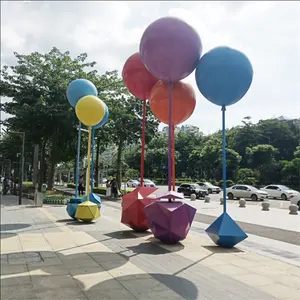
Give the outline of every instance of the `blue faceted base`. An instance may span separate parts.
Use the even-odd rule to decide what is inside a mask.
[[[226,248],[232,248],[239,243],[248,237],[247,235],[238,225],[227,213],[224,213],[216,219],[205,231],[215,244],[221,247]]]
[[[94,203],[97,204],[97,205],[100,211],[102,202],[100,196],[96,195],[98,194],[92,193],[90,194],[90,198],[89,200]],[[87,200],[87,196],[84,196],[83,200],[84,199],[85,202]]]
[[[71,198],[69,202],[66,209],[68,214],[71,218],[76,219],[75,216],[77,210],[78,204],[82,203],[84,200],[81,198]]]

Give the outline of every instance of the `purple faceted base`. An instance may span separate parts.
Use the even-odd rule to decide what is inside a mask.
[[[196,213],[196,209],[192,207],[187,204],[180,201],[173,202],[159,200],[145,207],[144,211],[147,218],[149,226],[155,238],[166,244],[174,244],[180,241],[185,239],[188,233]]]

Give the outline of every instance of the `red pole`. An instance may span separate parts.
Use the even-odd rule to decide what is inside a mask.
[[[172,183],[173,191],[175,191],[175,176],[176,178],[175,173],[176,175],[175,170],[175,127],[176,126],[172,125],[172,166],[173,164],[172,171]]]
[[[141,157],[140,174],[140,180],[141,180],[140,184],[141,188],[143,186],[144,178],[144,166],[145,148],[145,142],[146,124],[146,101],[148,100],[143,100],[143,111],[142,126],[142,130],[141,147]]]

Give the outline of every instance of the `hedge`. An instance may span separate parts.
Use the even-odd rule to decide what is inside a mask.
[[[70,199],[70,198],[67,197],[62,195],[52,195],[50,196],[46,196],[44,199],[43,203],[46,204],[50,204],[63,205],[67,205],[69,203]]]
[[[105,187],[94,187],[93,190],[96,194],[105,195],[106,195],[107,188]],[[68,183],[67,186],[69,188],[75,189],[76,185],[72,183]],[[126,190],[121,190],[121,192],[123,195],[126,194],[126,193],[131,191],[129,188],[128,190],[124,191]]]

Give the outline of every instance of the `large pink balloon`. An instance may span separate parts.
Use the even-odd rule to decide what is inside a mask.
[[[149,71],[157,78],[164,81],[173,82],[178,81],[186,77],[193,72],[200,58],[202,50],[202,46],[200,38],[196,31],[191,26],[179,19],[172,17],[165,17],[155,21],[148,26],[142,36],[140,44],[140,53],[143,62]]]

